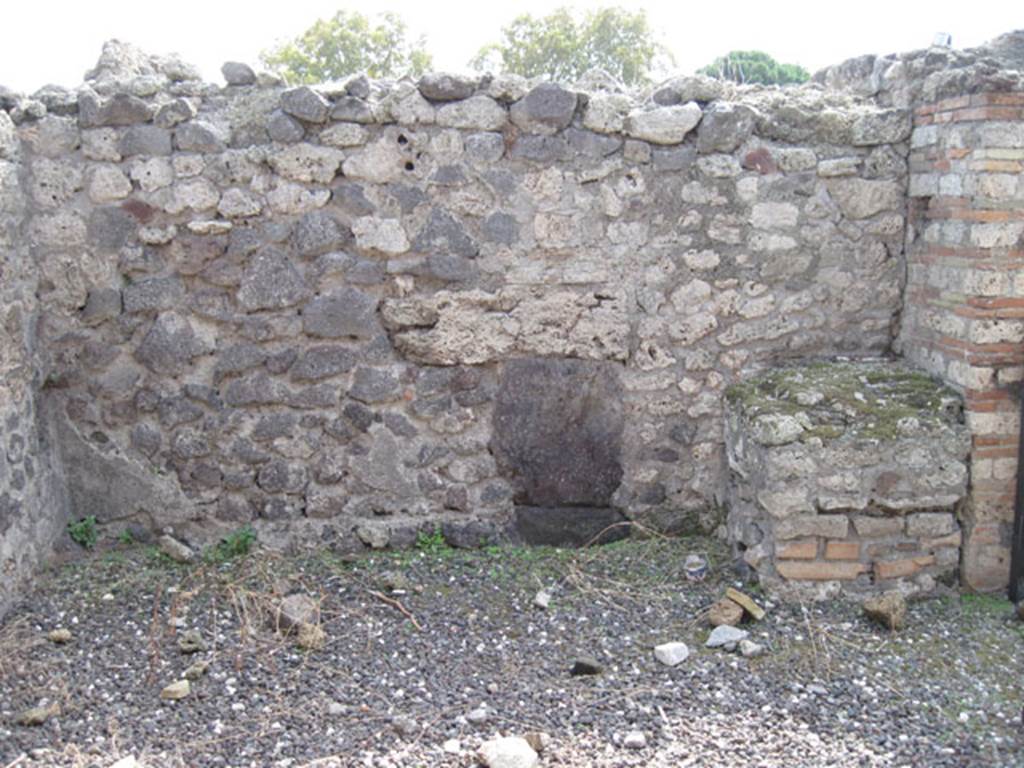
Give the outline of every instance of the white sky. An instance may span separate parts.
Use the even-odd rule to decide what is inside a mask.
[[[461,70],[481,45],[498,39],[500,28],[522,12],[542,16],[560,5],[588,8],[617,4],[613,0],[525,1],[493,4],[487,0],[384,0],[380,2],[343,3],[336,0],[256,0],[5,0],[0,16],[0,84],[28,93],[47,83],[74,86],[97,60],[103,41],[114,38],[131,42],[154,54],[176,52],[200,67],[206,79],[221,82],[219,66],[228,59],[258,64],[258,52],[302,32],[317,18],[328,17],[341,7],[370,14],[387,9],[404,17],[412,37],[425,35],[437,69]],[[731,49],[759,49],[781,61],[801,64],[811,71],[863,53],[888,53],[928,47],[937,32],[950,32],[955,48],[974,47],[1006,31],[1024,27],[1024,5],[1018,0],[883,0],[791,2],[784,0],[690,0],[650,0],[641,3],[617,2],[628,9],[645,8],[652,26],[675,56],[679,71],[690,72]]]

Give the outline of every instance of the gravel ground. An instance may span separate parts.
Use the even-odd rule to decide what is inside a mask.
[[[1003,599],[953,594],[911,604],[906,629],[893,635],[869,623],[853,604],[774,605],[747,585],[748,591],[768,606],[768,617],[743,627],[769,651],[758,659],[706,648],[706,610],[735,580],[717,543],[701,539],[629,541],[582,551],[510,548],[456,552],[427,537],[417,551],[372,556],[352,562],[327,553],[286,559],[264,553],[183,567],[140,545],[103,552],[57,567],[0,625],[0,766],[107,766],[130,754],[145,766],[472,766],[480,743],[496,735],[550,734],[541,766],[1024,766],[1024,626]],[[304,650],[271,629],[268,619],[281,596],[301,591],[319,601],[326,642],[321,650]],[[160,691],[200,658],[210,665],[182,701],[161,701]],[[655,644],[682,640],[692,648],[689,659],[670,669],[653,658]],[[682,561],[689,552],[706,553],[713,567],[704,582],[687,582]],[[38,726],[16,725],[17,714],[40,703],[57,702],[62,710]],[[605,669],[599,675],[571,677],[568,670],[579,655],[595,657]],[[199,630],[207,650],[183,655],[177,643],[187,630]],[[71,630],[71,642],[55,644],[46,635],[59,627]],[[646,745],[634,749],[623,742],[630,731],[641,731]],[[553,595],[547,610],[532,605],[542,587]]]

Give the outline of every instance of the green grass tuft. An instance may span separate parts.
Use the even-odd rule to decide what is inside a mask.
[[[67,526],[68,533],[72,540],[81,546],[86,549],[92,549],[95,545],[98,539],[97,520],[95,516],[88,516],[79,519],[78,521],[69,522]]]
[[[213,563],[224,563],[248,555],[257,539],[255,531],[249,526],[245,526],[221,538],[220,542],[206,551],[206,559]]]

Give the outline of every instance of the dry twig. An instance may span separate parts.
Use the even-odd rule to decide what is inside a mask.
[[[391,598],[376,590],[367,590],[368,594],[389,605],[395,608],[403,614],[413,625],[417,630],[422,632],[423,628],[412,613],[398,600]]]

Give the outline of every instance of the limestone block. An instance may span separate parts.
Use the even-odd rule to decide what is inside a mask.
[[[507,125],[508,115],[505,109],[493,99],[481,93],[463,101],[453,102],[445,105],[438,109],[436,118],[437,124],[443,127],[447,127],[483,131],[499,131]]]
[[[150,158],[145,160],[133,162],[130,171],[131,178],[145,192],[152,192],[169,186],[173,183],[175,176],[171,162],[164,158]]]
[[[904,141],[911,136],[912,123],[910,111],[903,109],[890,109],[865,113],[855,120],[852,127],[852,143],[856,146],[866,146],[882,144],[892,144]]]
[[[354,123],[336,123],[321,131],[319,138],[322,144],[337,148],[346,148],[365,144],[368,136],[367,130],[361,125]]]
[[[352,231],[355,236],[357,246],[363,250],[379,252],[388,255],[399,255],[409,250],[410,244],[400,221],[396,219],[386,219],[369,216],[355,219],[352,224]]]
[[[344,157],[343,153],[334,148],[317,146],[302,143],[290,146],[270,155],[268,159],[270,165],[278,174],[292,181],[326,184],[333,180]]]
[[[874,181],[857,178],[846,178],[827,181],[829,193],[835,199],[843,213],[851,219],[863,219],[885,211],[900,211],[903,207],[903,189],[897,182],[885,181]]]
[[[342,165],[343,174],[349,178],[358,179],[380,184],[394,181],[401,177],[405,161],[405,157],[401,154],[397,142],[383,138],[348,156]]]
[[[309,189],[303,186],[289,182],[281,182],[267,193],[267,201],[271,209],[275,212],[283,214],[300,214],[323,207],[331,197],[330,189]]]
[[[245,218],[259,215],[262,209],[262,203],[258,197],[248,191],[237,188],[230,188],[222,194],[217,206],[217,211],[226,218]]]
[[[92,202],[98,204],[104,204],[123,199],[132,193],[132,183],[119,168],[102,165],[93,167],[88,171],[86,186],[89,197]]]
[[[784,519],[775,523],[774,534],[776,540],[783,541],[789,539],[818,536],[828,538],[842,539],[846,537],[849,529],[849,520],[845,515],[834,514],[832,515],[803,515]]]
[[[515,354],[561,355],[589,359],[610,359],[625,360],[628,356],[628,326],[625,297],[617,291],[581,292],[562,290],[544,293],[510,287],[495,294],[477,290],[454,293],[442,290],[428,297],[384,300],[382,316],[399,351],[410,360],[435,365],[473,364],[496,360]]]
[[[700,122],[702,115],[701,109],[694,101],[683,105],[661,107],[650,110],[633,110],[627,116],[625,122],[625,131],[629,136],[656,144],[668,145],[681,143],[688,133]]]
[[[610,93],[591,94],[583,114],[583,124],[585,128],[603,134],[624,132],[626,117],[632,107],[632,101],[627,95]]]

